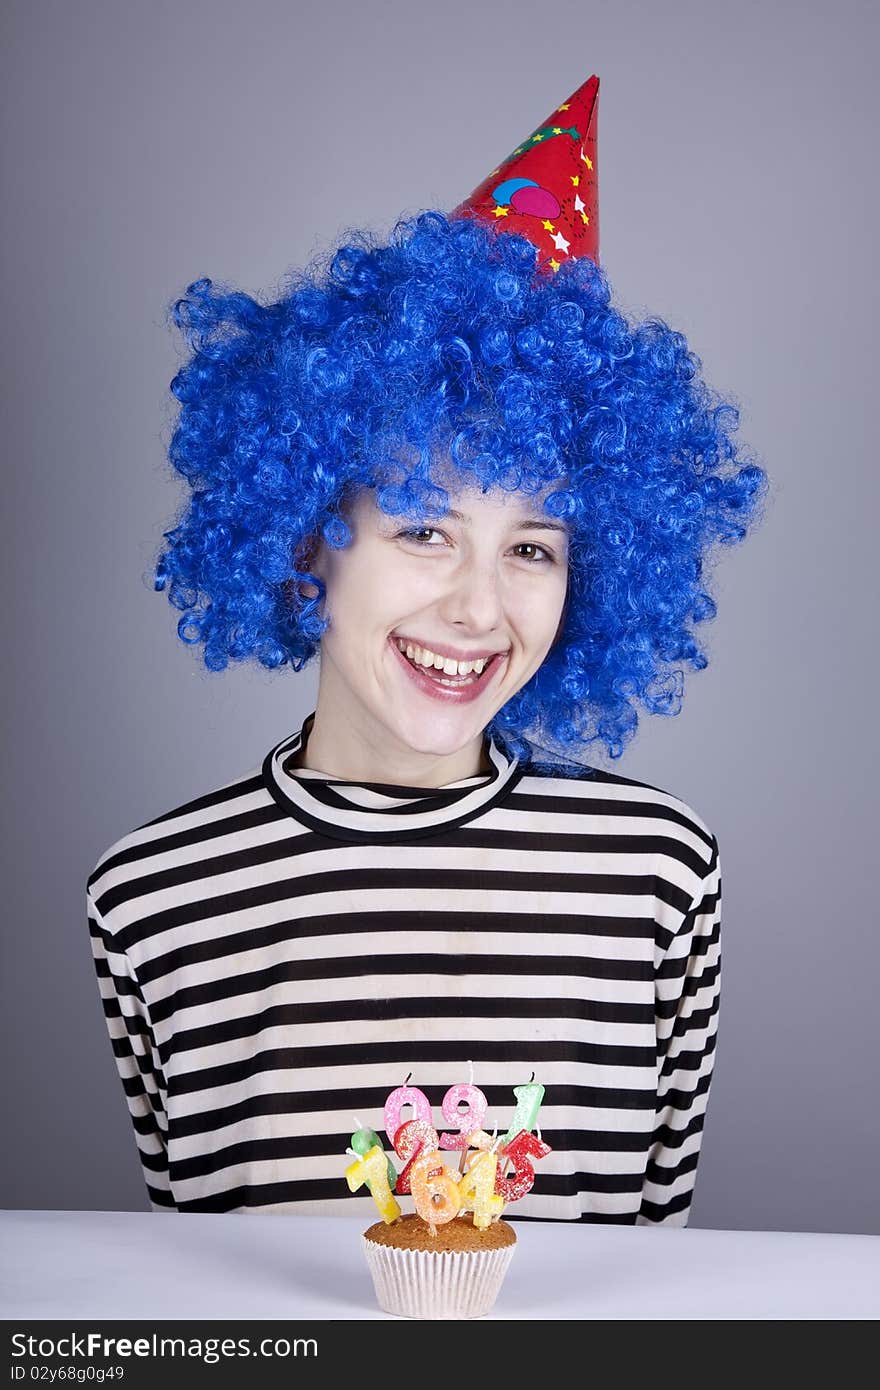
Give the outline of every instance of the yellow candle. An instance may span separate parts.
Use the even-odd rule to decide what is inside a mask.
[[[459,1166],[459,1173],[463,1173],[466,1167],[470,1148],[487,1149],[492,1147],[494,1136],[489,1136],[483,1129],[477,1129],[468,1134],[461,1152]]]
[[[348,1166],[344,1174],[350,1190],[355,1193],[363,1184],[367,1185],[385,1224],[391,1224],[401,1216],[401,1209],[391,1192],[388,1180],[388,1167],[386,1155],[381,1147],[374,1145],[364,1155]]]
[[[477,1129],[468,1135],[467,1142],[467,1147],[482,1150],[487,1150],[491,1149],[495,1141],[496,1135],[489,1136],[484,1129]]]
[[[497,1154],[490,1150],[480,1150],[473,1155],[468,1170],[460,1180],[459,1188],[463,1207],[473,1211],[473,1223],[479,1229],[486,1229],[504,1210],[504,1198],[494,1192],[497,1166]]]

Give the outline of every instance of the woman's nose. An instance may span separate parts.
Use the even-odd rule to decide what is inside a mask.
[[[448,623],[464,626],[475,633],[487,633],[499,627],[503,620],[503,605],[500,579],[494,562],[472,559],[457,566],[448,591],[441,605],[442,616]]]

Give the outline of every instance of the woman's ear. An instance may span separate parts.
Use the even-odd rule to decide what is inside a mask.
[[[319,568],[321,551],[321,538],[315,534],[311,534],[300,542],[294,553],[294,563],[298,571],[308,570],[323,579]],[[288,600],[292,605],[297,594],[302,599],[312,599],[318,597],[319,589],[311,582],[301,579],[289,579],[284,586]]]

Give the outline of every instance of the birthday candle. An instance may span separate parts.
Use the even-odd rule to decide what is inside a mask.
[[[416,1119],[405,1122],[399,1127],[395,1136],[394,1145],[397,1155],[405,1161],[405,1165],[397,1177],[396,1190],[400,1195],[410,1193],[410,1174],[413,1165],[421,1152],[434,1152],[437,1148],[438,1138],[437,1133],[428,1121]]]
[[[495,1191],[497,1163],[497,1156],[494,1151],[477,1151],[471,1160],[467,1171],[460,1180],[459,1187],[462,1209],[473,1210],[473,1225],[479,1229],[485,1229],[500,1215],[504,1207],[504,1198]]]
[[[461,1206],[460,1192],[457,1182],[445,1167],[442,1154],[436,1150],[420,1155],[413,1164],[410,1175],[412,1194],[417,1213],[431,1226],[451,1221],[458,1213]]]
[[[439,1140],[441,1148],[452,1150],[466,1149],[469,1143],[468,1136],[473,1132],[481,1129],[488,1110],[488,1102],[484,1093],[473,1084],[462,1083],[454,1085],[448,1089],[443,1099],[441,1108],[444,1120],[448,1125],[456,1127],[460,1133],[444,1133]],[[465,1105],[467,1109],[459,1110],[460,1105]]]
[[[358,1127],[351,1136],[351,1147],[356,1154],[363,1156],[375,1145],[384,1148],[379,1137],[376,1132],[368,1127],[361,1126],[356,1116],[355,1121]],[[398,1175],[392,1161],[388,1157],[387,1166],[388,1185],[391,1192],[395,1191]]]
[[[432,1118],[430,1103],[424,1093],[416,1087],[409,1086],[410,1073],[404,1084],[390,1093],[386,1100],[384,1110],[384,1127],[390,1143],[394,1146],[394,1139],[401,1122],[400,1117],[402,1108],[406,1105],[413,1106],[413,1118],[424,1120],[430,1123]]]
[[[496,1139],[497,1131],[491,1136],[482,1129],[477,1129],[467,1136],[467,1144],[468,1148],[474,1148],[480,1150],[487,1150],[492,1149]]]
[[[509,1143],[504,1147],[504,1156],[514,1162],[514,1171],[509,1177],[495,1176],[495,1191],[509,1202],[520,1200],[534,1185],[535,1171],[530,1158],[541,1158],[553,1151],[543,1140],[528,1131],[523,1130]]]
[[[539,1109],[545,1093],[544,1086],[534,1081],[534,1072],[531,1081],[513,1088],[513,1092],[516,1098],[516,1104],[512,1119],[508,1130],[502,1139],[502,1147],[506,1147],[511,1140],[522,1130],[529,1132],[534,1129]]]
[[[390,1189],[387,1172],[387,1158],[382,1148],[377,1145],[371,1148],[364,1157],[358,1157],[346,1170],[345,1175],[350,1191],[355,1192],[366,1183],[385,1224],[390,1224],[400,1217],[401,1210]]]

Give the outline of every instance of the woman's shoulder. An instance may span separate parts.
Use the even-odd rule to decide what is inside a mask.
[[[567,816],[600,817],[606,827],[610,817],[621,834],[646,835],[687,843],[708,869],[717,853],[716,836],[701,813],[684,797],[652,783],[594,766],[537,754],[521,764],[521,774],[516,790],[518,796],[536,807]]]
[[[242,819],[269,801],[260,767],[255,767],[208,791],[200,793],[141,823],[116,838],[96,859],[86,879],[87,894],[92,901],[103,909],[124,894],[123,885],[141,881],[145,887],[153,875],[165,872],[176,862],[184,863],[198,855],[207,856],[210,841],[236,834],[246,822]]]

